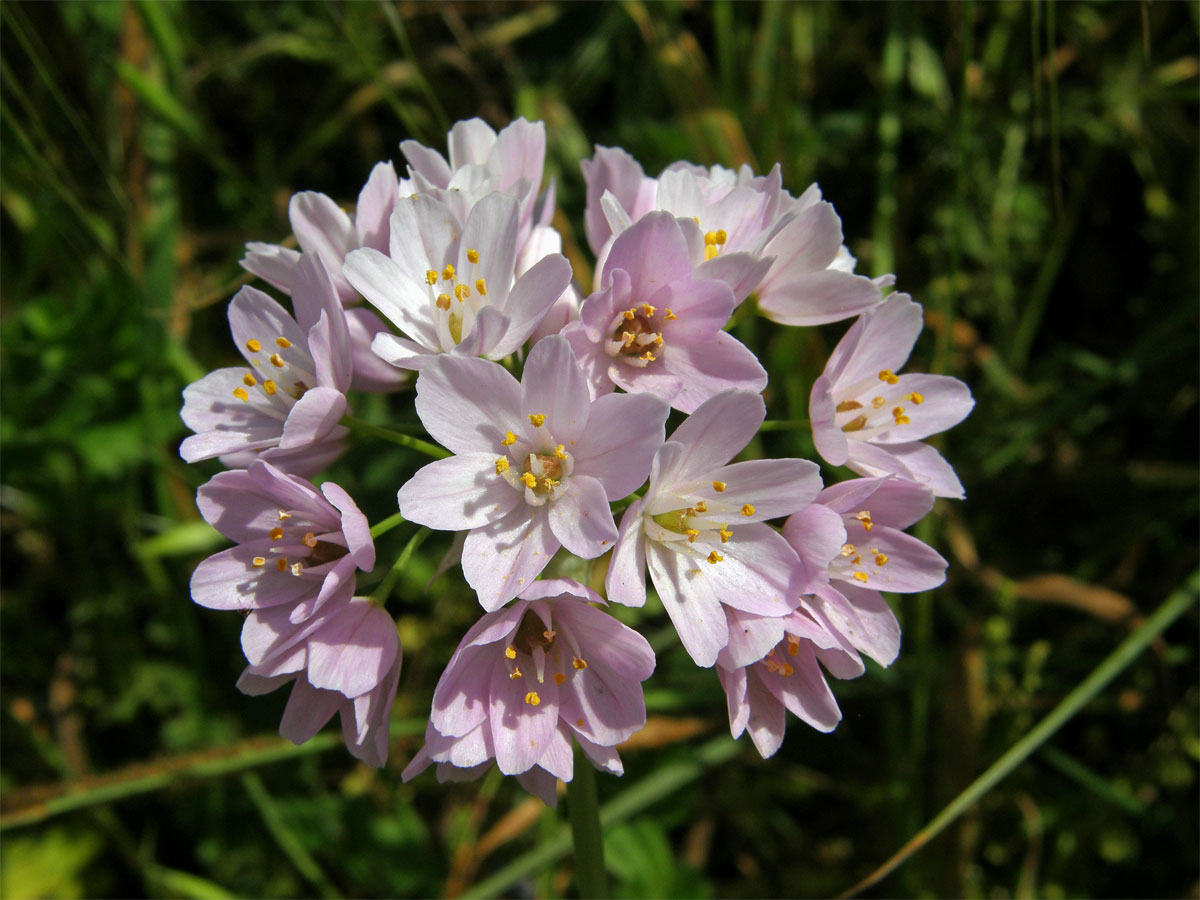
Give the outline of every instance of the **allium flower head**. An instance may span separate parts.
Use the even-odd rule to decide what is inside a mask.
[[[704,403],[676,430],[656,454],[647,493],[626,511],[607,577],[609,600],[636,607],[645,604],[645,568],[685,647],[699,665],[711,667],[731,637],[725,606],[756,616],[777,617],[789,614],[811,581],[802,561],[784,539],[764,522],[806,507],[821,489],[817,465],[796,459],[750,461],[730,464],[729,460],[750,441],[763,421],[766,409],[759,395],[729,390]]]
[[[265,462],[256,461],[246,470],[220,472],[198,490],[197,503],[204,520],[238,545],[209,557],[196,568],[190,585],[194,601],[207,608],[249,610],[281,607],[291,622],[303,622],[333,597],[352,595],[356,569],[371,572],[375,557],[368,522],[349,495],[335,483],[325,482],[319,491],[303,479],[285,474]]]
[[[184,389],[181,418],[196,434],[183,440],[179,454],[189,463],[222,455],[228,464],[244,466],[256,456],[288,471],[306,475],[319,471],[341,452],[346,429],[337,424],[347,408],[345,395],[353,373],[347,326],[328,272],[319,255],[305,255],[297,267],[293,284],[296,318],[291,317],[274,299],[251,287],[243,287],[230,303],[228,315],[234,342],[251,367],[220,368]]]
[[[600,276],[605,288],[584,300],[580,322],[571,323],[563,331],[585,370],[594,396],[610,392],[616,385],[630,392],[654,393],[686,413],[721,391],[732,388],[759,391],[767,385],[766,373],[752,352],[723,329],[735,305],[731,288],[720,279],[695,277],[683,227],[672,215],[652,212],[623,232],[614,242]]]
[[[549,253],[516,279],[519,203],[514,197],[492,192],[465,212],[465,226],[448,204],[432,197],[419,195],[399,201],[391,218],[390,256],[371,248],[353,251],[346,259],[345,272],[351,283],[408,337],[380,334],[373,344],[374,353],[395,366],[417,370],[442,354],[502,359],[522,345],[570,283],[571,267],[561,254]]]
[[[561,545],[580,558],[595,558],[612,546],[618,535],[608,502],[625,497],[645,480],[654,452],[661,445],[668,406],[648,395],[609,395],[591,401],[583,375],[564,337],[552,336],[539,341],[528,357],[520,384],[502,367],[488,361],[445,356],[425,368],[418,379],[416,409],[431,436],[457,455],[425,466],[399,490],[398,501],[403,517],[436,529],[469,531],[462,550],[463,572],[485,609],[493,610],[518,594],[534,580]]]
[[[811,392],[810,409],[814,441],[820,456],[833,465],[845,465],[857,473],[872,476],[892,473],[928,486],[936,496],[961,498],[965,492],[952,468],[933,447],[919,442],[962,421],[975,405],[968,387],[955,377],[923,374],[895,374],[908,359],[922,327],[922,308],[906,294],[893,294],[883,305],[863,315],[842,338]]]
[[[406,781],[436,762],[440,778],[475,777],[494,758],[502,773],[524,777],[521,782],[553,806],[555,777],[569,782],[573,774],[571,740],[577,741],[593,764],[619,775],[623,768],[614,747],[645,725],[645,708],[641,684],[656,667],[653,652],[644,638],[591,604],[604,604],[591,590],[563,578],[533,582],[512,606],[484,615],[463,639],[437,684],[425,745],[403,774]]]

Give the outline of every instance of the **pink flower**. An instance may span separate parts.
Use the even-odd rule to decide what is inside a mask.
[[[909,356],[922,327],[922,308],[906,294],[894,294],[881,306],[863,315],[840,340],[822,374],[813,385],[809,409],[816,449],[832,465],[845,465],[861,475],[893,474],[927,485],[937,496],[961,498],[965,493],[953,469],[934,448],[919,441],[963,421],[975,404],[965,383],[947,376],[919,374],[896,375]]]
[[[440,780],[477,777],[494,760],[503,774],[514,775],[550,805],[555,805],[555,779],[570,781],[573,775],[571,740],[576,740],[594,765],[620,775],[623,767],[614,747],[645,725],[645,708],[641,685],[654,671],[655,659],[649,644],[637,633],[590,604],[604,604],[599,595],[565,578],[533,582],[513,606],[485,614],[463,639],[436,686],[425,745],[403,774],[405,782],[436,762]]]
[[[539,342],[529,355],[520,385],[502,366],[482,360],[444,356],[424,369],[417,381],[416,411],[430,435],[457,455],[422,467],[398,492],[399,509],[406,519],[440,530],[469,530],[461,552],[464,575],[486,610],[494,610],[530,585],[561,545],[580,558],[596,558],[612,545],[618,535],[608,502],[626,497],[645,480],[654,453],[661,443],[668,407],[654,396],[613,394],[591,401],[584,377],[564,338],[553,335]]]
[[[243,287],[230,302],[228,316],[235,344],[252,368],[220,368],[184,389],[181,418],[196,434],[183,440],[179,454],[189,463],[222,455],[227,464],[243,467],[257,457],[288,471],[306,475],[318,472],[341,453],[346,429],[338,424],[346,408],[345,391],[350,387],[352,368],[348,331],[330,276],[319,255],[304,255],[292,278],[297,316],[294,320],[277,302],[255,288]]]
[[[548,252],[517,278],[519,201],[502,193],[490,193],[468,210],[464,226],[451,207],[432,197],[419,195],[399,201],[391,218],[390,256],[370,247],[354,251],[346,258],[345,273],[352,284],[408,337],[378,334],[371,348],[381,358],[400,368],[419,369],[443,354],[503,359],[524,343],[570,284],[571,266],[561,254]]]
[[[695,277],[683,226],[667,213],[650,213],[622,233],[613,244],[600,276],[605,289],[589,296],[582,306],[580,321],[570,324],[562,331],[588,375],[593,396],[611,392],[616,385],[630,392],[654,393],[686,413],[721,391],[735,387],[759,392],[766,386],[768,376],[753,353],[723,329],[734,307],[733,292],[721,279]]]
[[[607,578],[609,600],[636,607],[645,604],[645,568],[686,649],[700,666],[712,666],[731,639],[726,607],[756,616],[779,617],[790,613],[811,581],[803,563],[788,543],[764,521],[805,508],[822,487],[816,464],[798,459],[758,460],[729,464],[729,460],[750,441],[763,421],[766,409],[759,395],[729,390],[704,403],[675,431],[655,456],[647,493],[625,512]]]
[[[356,569],[371,572],[375,558],[368,522],[349,495],[335,483],[325,482],[319,492],[306,480],[285,474],[265,462],[253,462],[249,469],[219,473],[199,489],[196,501],[204,520],[238,545],[213,555],[199,564],[192,576],[191,593],[196,603],[212,609],[254,610],[281,607],[291,622],[305,621],[333,597],[352,595]]]
[[[294,623],[272,608],[251,613],[243,630],[243,646],[250,664],[238,680],[238,688],[251,696],[267,693],[288,682],[295,682],[280,725],[280,734],[298,745],[308,740],[338,711],[341,715],[343,732],[349,752],[372,765],[381,767],[387,758],[388,722],[400,672],[402,655],[394,621],[385,611],[364,598],[341,599],[325,607],[305,622]]]
[[[341,303],[348,308],[362,300],[343,275],[342,268],[347,253],[363,246],[386,251],[389,241],[389,218],[400,193],[411,194],[411,186],[407,181],[400,183],[391,162],[381,162],[375,166],[360,193],[354,217],[348,216],[329,196],[316,192],[302,192],[294,195],[289,204],[289,220],[298,243],[305,254],[320,256],[331,277]],[[354,363],[354,386],[356,390],[381,391],[395,389],[404,377],[370,353],[370,344],[376,334],[387,330],[381,319],[368,309],[360,306],[345,311]],[[247,252],[241,263],[243,267],[288,294],[294,294],[292,283],[302,253],[279,245],[252,242],[246,245]]]
[[[697,277],[720,277],[732,287],[737,303],[754,291],[763,315],[787,325],[812,325],[841,320],[876,306],[881,300],[880,287],[895,280],[890,276],[875,281],[853,274],[853,259],[843,245],[840,219],[814,184],[798,199],[783,189],[778,163],[767,176],[757,176],[745,165],[737,172],[717,166],[707,169],[686,163],[674,163],[655,180],[646,178],[639,164],[621,149],[597,147],[594,159],[583,163],[588,203],[584,227],[593,250],[602,260],[612,238],[653,210],[667,211],[680,219],[688,238]]]
[[[824,489],[813,504],[791,516],[784,525],[783,534],[811,571],[825,573],[824,583],[814,586],[806,602],[856,648],[886,667],[897,657],[900,644],[900,625],[879,590],[902,593],[930,590],[944,583],[947,562],[926,544],[902,532],[929,512],[935,499],[927,488],[899,477],[857,478]]]

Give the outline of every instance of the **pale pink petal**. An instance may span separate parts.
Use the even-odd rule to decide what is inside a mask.
[[[231,301],[228,310],[228,317],[235,344],[248,362],[260,372],[279,372],[279,368],[268,363],[268,358],[276,352],[287,365],[309,368],[312,362],[308,354],[306,337],[295,321],[280,304],[261,291],[248,286],[240,289]],[[279,337],[286,341],[285,345],[276,344]],[[254,351],[252,341],[257,341],[259,349]]]
[[[443,356],[422,370],[417,385],[416,410],[424,426],[433,438],[454,453],[485,452],[499,453],[505,449],[501,442],[509,430],[519,433],[522,419],[529,423],[521,414],[521,386],[501,365],[484,360]]]
[[[900,375],[896,390],[905,391],[905,397],[915,393],[923,397],[922,404],[906,403],[903,408],[909,419],[909,423],[892,427],[872,438],[874,442],[882,444],[895,444],[912,442],[946,430],[961,422],[973,410],[974,402],[969,387],[960,380],[947,376],[923,374]]]
[[[734,536],[726,543],[707,543],[702,539],[688,545],[698,556],[688,561],[686,592],[691,596],[702,594],[711,596],[715,601],[758,615],[786,615],[796,605],[799,588],[807,583],[806,570],[795,552],[783,538],[769,526],[761,523],[729,524]],[[714,563],[708,561],[709,554],[714,552],[724,558]]]
[[[833,385],[828,375],[821,375],[814,382],[809,401],[809,414],[814,444],[820,456],[832,465],[844,465],[849,457],[849,440],[836,424],[836,407],[833,395]]]
[[[507,316],[494,307],[484,307],[475,316],[461,342],[454,346],[451,352],[458,356],[467,357],[485,356],[490,359],[501,359],[508,354],[502,351],[502,346],[510,330],[510,322]]]
[[[609,500],[615,501],[627,496],[647,479],[654,454],[663,442],[664,425],[670,410],[666,403],[651,395],[624,395],[610,394],[595,399],[590,408],[586,429],[571,448],[578,465],[603,484]]]
[[[473,206],[464,228],[455,263],[459,279],[474,290],[476,279],[485,278],[488,304],[507,313],[505,302],[508,296],[516,261],[516,236],[519,214],[518,201],[513,197],[498,192],[486,195]],[[468,253],[476,250],[478,263],[470,263]]]
[[[295,603],[311,593],[314,597],[320,586],[320,580],[293,577],[290,572],[279,573],[271,557],[269,566],[254,566],[253,560],[261,555],[266,557],[265,548],[260,545],[248,544],[227,549],[209,557],[198,564],[192,575],[190,585],[191,596],[196,603],[209,609],[240,610]]]
[[[724,465],[749,443],[765,419],[765,405],[759,393],[733,390],[719,393],[702,404],[674,431],[668,440],[680,444],[683,449],[672,470],[671,480],[689,480],[702,477],[712,470]]]
[[[681,380],[680,391],[671,398],[671,406],[689,414],[707,400],[724,390],[733,389],[760,391],[766,387],[767,375],[755,355],[735,338],[726,332],[718,332],[711,340],[699,345],[683,345],[671,347],[663,359],[670,372]]]
[[[415,140],[407,140],[400,143],[400,150],[413,170],[421,174],[431,183],[438,187],[445,188],[449,183],[451,176],[451,170],[444,157],[436,151],[426,147]]]
[[[916,523],[933,509],[935,497],[928,488],[918,483],[899,477],[852,479],[826,488],[818,498],[818,503],[842,514],[852,514],[868,506],[873,521],[897,529],[905,529]]]
[[[842,232],[840,220],[831,204],[822,200],[802,210],[773,236],[763,248],[763,254],[776,256],[776,261],[771,273],[771,284],[806,273],[824,270],[834,261],[842,245]]]
[[[386,365],[403,370],[421,370],[442,355],[439,351],[429,349],[422,345],[386,332],[376,333],[370,345],[370,352]],[[407,374],[401,371],[400,376]]]
[[[645,551],[645,538],[642,528],[642,510],[645,504],[645,500],[638,500],[625,512],[620,525],[618,539],[609,566],[606,578],[606,592],[610,601],[628,606],[639,607],[644,606],[646,598],[645,579],[646,566]]]
[[[553,739],[559,715],[558,688],[551,678],[540,684],[531,678],[510,678],[506,667],[498,666],[492,669],[488,716],[497,765],[504,774],[523,773],[536,764]]]
[[[598,667],[628,682],[639,683],[649,678],[655,669],[655,657],[649,642],[636,631],[621,623],[604,611],[586,603],[558,603],[553,607],[556,622],[567,622],[571,634],[586,655],[589,668]]]
[[[877,591],[841,584],[818,589],[809,601],[820,610],[839,632],[847,638],[856,648],[884,666],[890,665],[898,656],[901,640],[901,630],[895,615],[887,603]]]
[[[543,769],[558,779],[569,782],[573,775],[573,750],[565,729],[561,727],[556,727],[550,740],[549,745],[538,760],[538,768]]]
[[[538,342],[530,353],[522,375],[520,408],[524,414],[521,424],[530,443],[544,442],[541,431],[531,423],[528,416],[537,414],[546,415],[544,426],[557,442],[567,444],[574,441],[582,435],[589,416],[590,396],[587,385],[573,353],[565,338],[558,336],[551,336]]]
[[[281,720],[279,731],[280,735],[298,745],[304,743],[311,738],[324,726],[343,703],[347,702],[345,697],[334,691],[322,690],[314,687],[303,677],[297,678]]]
[[[361,248],[346,255],[343,271],[348,280],[367,300],[407,335],[428,349],[439,349],[439,343],[430,313],[430,297],[391,258],[372,248]]]
[[[922,308],[906,294],[893,293],[884,303],[864,317],[864,324],[852,354],[836,377],[837,385],[852,385],[861,381],[877,379],[880,370],[897,371],[904,365],[922,328]],[[834,361],[832,356],[827,371],[831,371]]]
[[[810,326],[839,321],[870,310],[879,305],[881,296],[880,288],[871,279],[835,270],[823,270],[806,273],[784,283],[763,289],[759,301],[759,309],[767,318],[784,325]]]
[[[316,387],[309,390],[295,403],[286,420],[278,446],[284,450],[300,448],[319,441],[328,436],[338,424],[346,409],[346,397],[333,387]]]
[[[675,216],[667,212],[651,212],[638,220],[615,240],[604,265],[604,283],[609,273],[619,268],[627,272],[633,284],[639,285],[656,284],[660,285],[691,280],[691,266],[687,246]]]
[[[449,166],[452,171],[467,165],[485,165],[497,139],[496,132],[485,122],[478,117],[456,122],[448,135]]]
[[[431,712],[431,725],[445,736],[458,737],[468,734],[487,718],[487,687],[490,682],[492,669],[497,666],[503,669],[501,649],[485,645],[480,647],[465,647],[458,650],[442,674],[435,689]]]
[[[762,521],[788,515],[804,508],[817,497],[822,487],[818,466],[810,461],[795,459],[760,459],[735,463],[710,471],[697,485],[696,495],[706,500],[712,516],[721,517],[723,507],[740,522]],[[677,483],[679,493],[693,494],[687,485]],[[724,490],[717,492],[713,483],[724,485]]]
[[[495,472],[496,453],[465,453],[432,462],[425,466],[402,486],[398,494],[399,509],[405,519],[439,530],[461,530],[480,527],[503,517],[522,500],[522,494]]]
[[[776,616],[761,616],[748,613],[726,606],[725,611],[728,623],[729,642],[722,651],[719,659],[718,674],[725,669],[749,665],[765,657],[767,653],[783,640],[786,619]]]
[[[240,263],[244,269],[261,278],[285,293],[290,293],[292,272],[301,255],[298,251],[278,245],[258,242],[246,243],[246,253]]]
[[[541,573],[560,545],[549,527],[543,510],[520,505],[503,518],[483,527],[470,530],[464,545],[462,566],[465,578],[478,595],[479,601],[485,610],[494,610],[518,594]]]
[[[587,382],[590,396],[594,399],[612,392],[615,385],[609,376],[609,358],[599,344],[592,342],[588,337],[582,322],[571,322],[563,329],[561,335],[568,341]]]
[[[923,485],[931,490],[935,496],[962,499],[965,495],[963,488],[953,468],[933,446],[919,442],[908,444],[891,444],[884,447],[858,441],[852,442],[850,457],[846,464],[851,470],[865,476],[897,475]]]
[[[756,673],[767,689],[785,705],[788,710],[814,728],[823,732],[832,731],[841,719],[841,713],[810,646],[802,642],[796,655],[787,658],[794,671],[790,676],[765,671],[764,667],[757,667]]]
[[[322,492],[326,498],[340,512],[340,528],[346,540],[349,553],[353,558],[357,567],[366,572],[372,571],[375,560],[375,553],[368,520],[348,493],[338,485],[332,482],[324,482],[321,487]]]
[[[764,759],[771,757],[781,746],[786,731],[786,710],[784,704],[773,695],[758,677],[760,667],[756,666],[747,675],[747,701],[750,711],[747,720],[746,728],[756,748]]]
[[[720,603],[709,591],[695,592],[692,584],[697,568],[692,560],[661,546],[656,542],[650,542],[646,554],[649,573],[662,603],[676,629],[682,644],[699,666],[708,667],[714,664],[720,651],[728,642],[728,626]]]
[[[600,199],[605,191],[611,191],[623,207],[633,211],[640,187],[646,179],[641,165],[623,149],[596,146],[593,158],[581,161],[581,167],[586,184],[585,234],[591,250],[597,255],[611,235],[611,230],[600,207]]]
[[[558,781],[553,775],[537,766],[516,775],[517,782],[530,793],[538,797],[550,808],[557,808],[557,791]]]
[[[851,526],[848,530],[848,541],[857,549],[853,557],[840,555],[835,558],[830,570],[831,577],[843,580],[852,580],[872,589],[894,592],[917,592],[932,589],[944,583],[947,563],[938,553],[916,538],[886,526],[876,525],[869,531]]]
[[[806,592],[827,581],[828,565],[839,553],[846,540],[846,531],[841,515],[820,503],[815,503],[793,515],[784,523],[782,534],[801,558],[810,577],[809,584],[802,589]]]
[[[359,598],[339,609],[328,621],[309,638],[308,677],[314,687],[337,691],[348,698],[357,697],[376,687],[387,674],[399,652],[399,641],[394,620],[386,611],[367,600]]]
[[[542,259],[518,280],[509,294],[503,308],[510,321],[509,331],[504,340],[495,347],[494,354],[498,358],[513,352],[533,334],[550,309],[569,286],[571,278],[571,267],[564,256],[556,254]]]
[[[331,199],[322,193],[307,191],[294,194],[289,203],[289,218],[293,232],[301,249],[306,253],[318,254],[324,258],[331,271],[336,271],[347,252],[356,245],[354,227],[348,215]]]
[[[403,386],[407,379],[406,374],[374,354],[371,349],[374,338],[380,334],[388,335],[389,331],[383,320],[366,306],[344,311],[351,350],[353,376],[351,386],[355,390],[374,393],[391,391]]]
[[[735,304],[740,303],[755,290],[770,269],[773,261],[771,257],[758,257],[749,253],[734,252],[721,254],[696,266],[694,274],[699,279],[717,279],[727,284],[733,293]]]
[[[549,526],[560,543],[570,552],[583,559],[591,559],[601,555],[613,546],[617,538],[617,530],[603,485],[597,479],[577,473],[571,478],[566,491],[552,503],[548,518]]]
[[[744,667],[729,669],[719,665],[716,669],[720,682],[727,698],[727,706],[731,735],[735,740],[745,731],[751,711],[747,698],[747,673]]]
[[[356,244],[362,247],[372,247],[383,252],[388,251],[389,218],[398,198],[398,178],[391,161],[377,163],[373,168],[367,181],[359,194],[355,212]]]

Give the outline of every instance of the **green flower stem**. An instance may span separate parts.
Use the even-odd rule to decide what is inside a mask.
[[[370,600],[381,607],[385,605],[403,571],[415,552],[430,533],[430,529],[422,526],[409,540],[380,584],[372,594]]]
[[[1181,587],[1167,598],[1162,605],[1133,632],[1045,717],[954,799],[895,854],[868,876],[842,893],[839,898],[853,897],[875,885],[928,843],[1024,761],[1109,684],[1119,674],[1138,657],[1145,648],[1200,598],[1200,570],[1196,570]]]
[[[763,432],[801,430],[811,429],[811,424],[809,419],[792,419],[788,420],[765,420],[759,430]]]
[[[370,534],[373,540],[381,536],[405,521],[401,514],[397,512],[371,527]]]
[[[597,794],[595,769],[577,745],[574,752],[573,780],[569,782],[567,800],[574,852],[576,887],[581,898],[603,898],[608,896]]]
[[[417,451],[436,459],[442,459],[451,455],[448,451],[429,442],[397,431],[368,423],[347,415],[342,418],[340,424],[357,433],[381,438],[397,444]]]

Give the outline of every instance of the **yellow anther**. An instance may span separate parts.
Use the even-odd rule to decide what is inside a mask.
[[[719,532],[719,535],[722,543],[726,543],[733,534],[733,532],[728,528],[728,524],[724,524]]]
[[[442,276],[443,280],[453,280],[456,274],[454,265],[447,264],[442,272]]]
[[[303,565],[299,562],[291,564],[290,568],[291,574],[298,577],[301,573],[303,569]]]
[[[852,561],[852,565],[857,566],[861,565],[862,559],[861,555],[857,555]]]
[[[853,577],[860,582],[864,583],[868,583],[868,576],[865,572],[857,571],[853,573]]]
[[[280,527],[275,527],[269,532],[269,536],[272,541],[278,541],[282,539],[284,535],[284,530]]]
[[[484,278],[478,278],[475,282],[476,289],[481,296],[486,295],[487,291],[486,282]]]
[[[863,429],[867,423],[867,417],[864,415],[860,415],[851,421],[842,426],[841,425],[841,430],[848,433]]]
[[[581,658],[577,657],[573,657],[572,664],[573,668],[580,670],[586,669],[588,666],[587,662]]]
[[[850,543],[843,544],[840,552],[842,557],[849,557],[853,555],[857,552],[855,546]]]
[[[454,296],[462,303],[471,293],[470,288],[465,284],[457,284],[454,289]]]
[[[283,336],[276,337],[276,343],[281,349],[285,349],[289,348],[292,344],[292,342]]]
[[[892,413],[893,417],[897,419],[904,416],[905,412],[904,407],[898,406],[893,408]]]
[[[546,418],[546,414],[536,413],[528,416],[530,423],[535,427],[541,427],[544,423]]]
[[[475,264],[479,262],[479,252],[475,249],[472,248],[467,250],[467,258],[470,263]]]
[[[280,368],[284,367],[285,363],[280,354],[274,353],[269,358],[270,361],[275,367]]]
[[[869,511],[861,511],[855,514],[854,518],[858,520],[863,524],[864,530],[869,532],[873,526],[873,523]]]
[[[693,220],[696,224],[698,226],[700,225],[700,221],[698,217],[699,216],[692,216]]]
[[[661,347],[663,343],[663,339],[661,334],[657,334],[653,340],[653,345],[657,347]]]
[[[437,283],[438,277],[438,271],[430,269],[425,272],[425,277],[427,284],[431,286]]]
[[[727,234],[725,230],[719,229],[715,235],[715,240],[717,245],[724,245],[727,240]]]
[[[697,529],[688,529],[684,532],[689,542],[693,542],[699,537],[700,533]]]
[[[448,294],[442,293],[437,296],[436,301],[435,302],[438,309],[447,310],[451,307],[451,298]]]
[[[567,457],[567,453],[563,444],[557,444],[554,450],[554,456],[560,460],[565,460]]]
[[[781,674],[786,677],[789,677],[793,675],[795,670],[793,666],[787,663],[783,663],[781,666]]]
[[[251,352],[258,353],[261,349],[261,344],[259,340],[256,339],[252,339],[246,342],[246,346]]]
[[[316,548],[318,541],[314,533],[312,532],[307,532],[302,540],[302,543],[310,548]]]
[[[232,392],[234,396],[244,402],[248,402],[249,396],[247,391],[241,387],[237,387]]]
[[[513,671],[509,673],[509,677],[513,680],[522,678],[522,674],[519,667],[514,667]]]
[[[862,408],[862,404],[857,401],[851,400],[843,401],[836,406],[836,412],[842,413]]]
[[[535,707],[540,704],[540,698],[536,691],[531,691],[525,695],[525,703]]]
[[[924,398],[922,394],[918,392],[912,392],[905,395],[905,399],[909,400],[916,405],[920,405],[924,402]]]
[[[292,517],[292,513],[282,509],[278,511],[278,517],[279,521],[283,521],[287,519]]]
[[[654,354],[648,350],[638,357],[640,359],[647,362],[654,361],[656,358]]]
[[[885,554],[881,553],[877,553],[875,557],[875,564],[880,567],[884,566],[888,562],[888,558]]]
[[[707,261],[712,259],[718,255],[719,249],[714,245],[706,245],[705,250],[705,260]]]
[[[582,717],[578,717],[576,722],[577,726],[582,727],[584,726],[584,720]]]
[[[507,457],[498,457],[495,462],[495,470],[497,474],[502,474],[509,469],[509,461]]]
[[[903,415],[895,417],[894,422],[895,425],[903,425],[910,424],[911,422],[910,418],[906,415]]]
[[[752,504],[748,504],[743,505],[741,509],[741,515],[748,517],[755,515],[755,508]]]
[[[277,391],[277,386],[272,380],[268,379],[262,382],[263,390],[269,395],[274,395]]]
[[[559,672],[554,672],[553,679],[556,685],[561,686],[566,680],[566,676]]]
[[[794,656],[798,654],[799,650],[799,641],[794,639],[789,635],[788,642],[787,651],[789,655]]]
[[[635,318],[636,314],[635,310],[631,308],[627,310],[622,314],[624,319],[631,321]]]
[[[520,481],[525,484],[529,488],[535,488],[537,484],[537,478],[530,472],[526,472],[521,476]]]
[[[543,480],[544,481],[544,485],[547,490],[550,490],[560,485],[562,481],[556,480],[546,475]]]
[[[708,246],[715,246],[717,243],[717,234],[713,231],[705,232],[704,239],[704,243]]]
[[[712,484],[713,490],[719,493],[726,491],[726,483],[721,481],[713,481]]]
[[[653,315],[657,312],[657,308],[647,303],[643,303],[642,308],[643,314],[648,317]]]
[[[263,567],[266,563],[266,559],[260,556],[253,557],[252,563],[255,568]]]
[[[697,513],[707,513],[707,505],[705,500],[700,500],[693,509]]]
[[[714,550],[707,556],[707,561],[711,564],[715,564],[719,562],[724,560],[724,557],[715,550]]]
[[[516,435],[511,431],[506,431],[505,436],[500,443],[505,446],[512,446],[516,441]]]
[[[251,387],[255,386],[257,382],[255,378],[252,374],[248,373],[243,376],[243,382],[246,386]]]
[[[666,320],[677,320],[677,317],[670,308],[665,309],[664,318]]]
[[[876,409],[882,408],[886,402],[885,398],[881,396],[877,396],[872,399],[872,407]]]
[[[878,374],[878,379],[892,385],[896,384],[899,378],[889,370],[880,370]]]
[[[515,648],[511,645],[505,649],[505,656],[509,659],[515,659],[517,654]]]
[[[277,559],[276,563],[276,567],[279,572],[285,572],[288,568],[288,564],[286,558],[281,557]]]
[[[544,630],[542,634],[544,638],[548,643],[552,643],[557,633],[556,631],[550,630]]]

